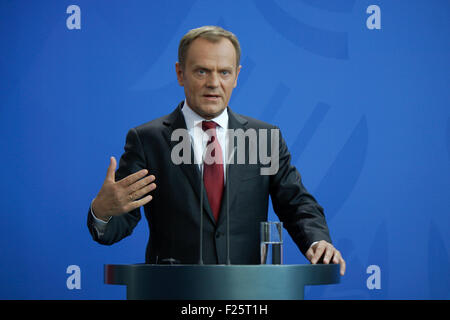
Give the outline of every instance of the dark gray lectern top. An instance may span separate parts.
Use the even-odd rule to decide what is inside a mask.
[[[339,265],[330,264],[314,265],[167,265],[134,264],[130,265],[105,265],[104,283],[127,286],[127,299],[196,300],[300,300],[304,298],[304,285],[313,285],[335,284],[340,282]]]

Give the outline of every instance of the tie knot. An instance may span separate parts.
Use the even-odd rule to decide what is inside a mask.
[[[202,123],[202,127],[203,131],[206,131],[210,129],[215,129],[217,127],[217,123],[213,121],[203,121]]]

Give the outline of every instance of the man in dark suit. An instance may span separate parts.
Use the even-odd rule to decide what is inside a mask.
[[[128,132],[125,149],[116,172],[116,160],[112,157],[103,186],[92,202],[88,215],[88,227],[95,241],[110,245],[131,234],[140,219],[140,207],[143,206],[150,230],[150,234],[146,252],[146,263],[159,263],[173,258],[184,264],[198,263],[199,259],[200,198],[203,194],[203,262],[210,264],[226,263],[226,232],[225,213],[229,211],[230,241],[230,260],[232,264],[256,264],[260,263],[259,232],[260,222],[267,220],[268,202],[270,194],[275,212],[298,247],[311,263],[337,263],[341,265],[341,274],[345,273],[345,262],[340,253],[332,244],[322,208],[302,184],[300,174],[290,163],[290,155],[285,142],[275,126],[233,112],[228,106],[232,91],[236,86],[240,68],[240,48],[238,40],[232,33],[217,27],[208,26],[189,31],[180,42],[176,71],[179,84],[184,87],[186,99],[170,114],[132,129]],[[276,170],[270,174],[261,174],[268,165],[249,161],[253,152],[246,149],[244,153],[244,163],[230,161],[230,142],[226,131],[239,129],[243,131],[268,132],[268,141],[276,140],[276,149],[272,147],[271,153],[277,152]],[[189,149],[184,148],[179,156],[191,161],[179,161],[173,151],[179,142],[175,134],[181,130],[187,133]],[[206,161],[206,152],[216,161]],[[257,145],[261,147],[260,141],[263,137],[257,136]]]

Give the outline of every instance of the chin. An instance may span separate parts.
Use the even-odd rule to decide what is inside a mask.
[[[200,107],[201,111],[201,113],[200,115],[206,118],[213,118],[221,114],[225,108],[224,106],[219,106],[215,104],[213,105],[211,105],[207,104],[209,105],[204,105]]]

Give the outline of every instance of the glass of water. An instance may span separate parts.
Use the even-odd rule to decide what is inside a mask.
[[[282,250],[283,248],[282,229],[283,225],[282,222],[261,222],[261,227],[260,231],[261,239],[260,245],[261,255],[261,264],[282,264],[282,256],[283,258]]]

